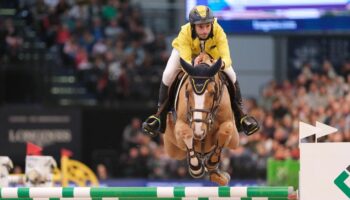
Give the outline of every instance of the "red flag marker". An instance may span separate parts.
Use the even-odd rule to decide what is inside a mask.
[[[73,152],[67,149],[63,149],[65,148],[61,149],[61,156],[63,157],[64,156],[71,157],[73,154]]]
[[[26,152],[27,150],[26,154],[29,155],[42,155],[42,149],[41,147],[29,142],[27,142],[27,147]]]

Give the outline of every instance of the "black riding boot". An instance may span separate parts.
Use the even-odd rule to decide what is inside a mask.
[[[166,126],[166,117],[168,112],[169,106],[168,91],[169,87],[167,86],[162,82],[161,83],[159,91],[158,110],[156,114],[149,116],[142,125],[142,129],[144,133],[153,137],[165,132]]]
[[[239,85],[238,80],[237,80],[233,86],[231,82],[229,85],[233,87],[228,89],[230,90],[229,91],[231,99],[231,105],[234,113],[237,130],[240,132],[243,131],[246,135],[250,135],[254,133],[259,130],[259,125],[256,119],[255,118],[244,113],[242,109],[242,99]]]

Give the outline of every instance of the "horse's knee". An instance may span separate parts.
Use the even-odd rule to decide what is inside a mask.
[[[236,149],[239,145],[239,134],[237,130],[238,129],[234,129],[234,132],[233,130],[232,135],[228,144],[227,147],[231,149]]]
[[[186,125],[182,125],[182,126],[177,127],[176,132],[176,138],[179,140],[185,141],[184,140],[193,138],[193,133],[191,128]]]
[[[232,136],[234,132],[234,126],[232,122],[223,122],[225,123],[221,124],[218,133],[218,144],[221,146],[225,146],[232,140]]]
[[[227,137],[231,136],[234,131],[234,126],[232,122],[227,122],[223,123],[221,126],[220,124],[219,133],[220,137]]]
[[[231,133],[232,132],[234,128],[234,124],[233,121],[228,121],[222,124],[223,129],[224,129],[229,132]]]

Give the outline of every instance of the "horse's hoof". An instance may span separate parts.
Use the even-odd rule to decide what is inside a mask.
[[[214,170],[209,172],[209,177],[211,181],[216,183],[221,186],[227,186],[229,184],[230,180],[230,175],[226,172],[222,172],[219,170]]]

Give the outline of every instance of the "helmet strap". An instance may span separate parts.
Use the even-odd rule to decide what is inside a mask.
[[[194,40],[197,36],[195,29],[195,25],[193,24],[191,24],[191,36],[193,40]]]

